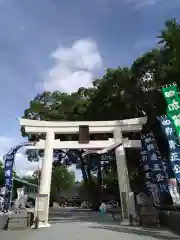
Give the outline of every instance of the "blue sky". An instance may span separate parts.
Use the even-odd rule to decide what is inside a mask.
[[[0,0],[0,79],[1,83],[0,94],[0,111],[1,115],[0,122],[0,155],[3,155],[8,148],[22,140],[20,136],[20,129],[18,119],[22,115],[24,110],[35,95],[45,90],[55,90],[72,91],[81,86],[88,86],[95,77],[103,74],[105,68],[130,65],[134,59],[152,47],[156,45],[156,38],[163,26],[165,20],[172,18],[180,19],[180,4],[179,0],[95,0],[88,1],[84,0],[5,0]],[[28,166],[20,156],[17,165],[18,170],[25,171],[32,170],[34,166]]]

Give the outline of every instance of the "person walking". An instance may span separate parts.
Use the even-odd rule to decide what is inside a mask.
[[[102,216],[104,216],[104,215],[106,211],[106,204],[103,202],[102,202],[99,209]]]

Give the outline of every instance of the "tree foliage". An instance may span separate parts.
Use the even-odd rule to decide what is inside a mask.
[[[57,193],[61,191],[65,191],[70,189],[71,188],[72,188],[75,183],[75,177],[74,172],[70,171],[68,171],[66,167],[63,165],[58,165],[60,166],[53,167],[52,172],[51,190],[53,193],[53,191]]]
[[[24,112],[23,118],[58,121],[104,120],[125,119],[139,117],[147,115],[150,123],[156,116],[165,114],[166,105],[163,97],[160,91],[160,86],[176,82],[180,87],[180,25],[174,20],[170,20],[165,23],[164,29],[160,33],[158,37],[158,44],[151,50],[138,57],[129,67],[118,67],[115,69],[107,69],[103,77],[93,81],[92,87],[86,88],[81,87],[77,91],[70,94],[58,91],[54,92],[45,92],[36,96],[30,103],[29,107]],[[75,154],[77,161],[77,166],[81,169],[85,185],[89,182],[94,183],[92,176],[93,171],[100,169],[98,164],[92,165],[93,160],[87,165],[87,161],[82,159],[78,151],[74,151],[73,154],[69,155],[69,159]],[[75,135],[57,135],[56,138],[61,138],[61,140],[74,140]],[[102,135],[95,135],[91,138],[107,139],[108,134]],[[130,173],[133,179],[137,179],[137,175],[134,166]],[[101,178],[101,169],[97,174],[100,184]],[[22,136],[26,135],[22,128]],[[28,136],[31,140],[33,136]],[[113,162],[109,162],[110,167]],[[132,160],[135,157],[131,156]]]
[[[66,192],[67,191],[73,187],[75,183],[75,177],[74,172],[68,170],[64,165],[58,164],[60,165],[53,166],[52,170],[51,189],[51,200],[54,201],[57,197],[59,192],[60,193],[62,191]],[[32,176],[24,176],[23,179],[31,183],[38,185],[40,184],[41,172],[40,170],[36,170],[33,174]]]
[[[75,176],[73,171],[68,171],[66,167],[63,165],[59,165],[55,167],[53,167],[52,172],[52,185],[54,185],[58,190],[62,189],[63,190],[69,189],[75,182]],[[39,170],[35,170],[32,176],[27,176],[21,177],[25,180],[26,180],[31,183],[37,184],[41,177],[41,171]]]

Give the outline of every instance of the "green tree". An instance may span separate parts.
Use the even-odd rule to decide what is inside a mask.
[[[74,172],[68,170],[65,166],[61,165],[55,165],[57,166],[53,166],[52,172],[51,189],[51,201],[55,201],[58,196],[58,193],[62,192],[61,191],[65,192],[69,190],[74,186],[75,182],[75,177]],[[34,172],[32,176],[24,176],[22,179],[34,184],[38,184],[37,185],[41,182],[39,182],[41,175],[41,171],[38,171],[38,170]]]
[[[166,22],[164,28],[158,37],[159,42],[157,46],[136,59],[131,67],[119,67],[115,69],[107,69],[103,77],[94,81],[92,87],[88,88],[80,88],[75,92],[70,94],[57,91],[52,93],[46,92],[39,94],[30,102],[30,106],[24,112],[23,117],[30,119],[36,119],[58,121],[104,120],[125,119],[139,117],[146,115],[148,116],[148,126],[152,126],[156,116],[164,114],[166,109],[166,104],[160,91],[160,87],[165,84],[176,82],[180,87],[180,26],[174,19]],[[97,160],[92,164],[93,160],[87,161],[81,158],[80,151],[75,151],[78,156],[77,167],[81,169],[84,183],[91,193],[96,196],[98,190],[100,193],[100,184],[102,181],[102,172]],[[136,179],[140,179],[136,182],[142,183],[142,179],[139,173],[138,163],[134,159],[134,154],[128,154],[129,170],[130,178],[132,182]],[[69,134],[56,136],[62,140],[76,140],[77,136]],[[106,139],[111,136],[104,134],[99,135],[94,134],[91,139]],[[107,167],[104,171],[113,166],[114,174],[115,170],[114,163],[110,161]],[[93,176],[96,170],[96,180]],[[136,158],[138,162],[139,157],[137,154]],[[37,136],[42,139],[45,136]],[[23,129],[21,134],[25,135]],[[32,136],[27,136],[32,140]],[[116,180],[117,182],[117,173]]]
[[[52,172],[51,189],[51,202],[52,202],[58,198],[58,194],[63,191],[64,192],[65,192],[71,189],[75,186],[75,176],[74,172],[70,171],[68,171],[66,167],[62,165],[58,165],[60,166],[53,167]]]
[[[98,176],[94,176],[93,174],[92,179],[93,185],[90,184],[86,185],[83,180],[82,180],[80,184],[79,191],[80,196],[85,199],[94,204],[95,207],[99,207],[99,201],[104,200],[109,200],[113,198],[118,199],[119,199],[119,190],[118,183],[117,172],[113,170],[111,171],[103,170],[102,173],[101,182],[99,182]],[[90,191],[91,195],[88,194]],[[92,201],[94,200],[95,202]]]
[[[157,47],[151,51],[148,52],[138,58],[132,65],[132,71],[136,77],[139,77],[141,83],[142,79],[145,73],[150,72],[154,75],[150,84],[150,85],[158,88],[166,84],[170,84],[176,81],[179,86],[180,84],[179,76],[180,74],[180,61],[179,63],[180,55],[180,48],[179,44],[180,38],[180,26],[176,20],[169,20],[165,22],[165,28],[161,31],[160,36],[157,37],[159,41]]]

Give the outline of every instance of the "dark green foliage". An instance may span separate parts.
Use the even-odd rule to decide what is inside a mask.
[[[175,82],[180,86],[180,25],[174,20],[166,22],[164,28],[158,37],[159,43],[155,48],[137,58],[130,67],[119,67],[115,69],[107,69],[103,77],[94,81],[92,87],[88,88],[80,88],[75,92],[70,94],[57,91],[52,93],[46,92],[37,95],[24,112],[23,118],[46,120],[59,121],[103,120],[108,120],[134,118],[146,115],[148,116],[148,126],[152,126],[156,116],[164,114],[166,109],[166,104],[159,88],[163,85]],[[85,184],[91,186],[95,186],[94,181],[92,177],[92,173],[97,171],[96,175],[98,176],[100,185],[102,175],[97,161],[93,160],[88,163],[80,158],[80,154],[77,150],[77,166],[81,169]],[[138,179],[139,185],[142,177],[138,177],[138,168],[137,170],[139,156],[134,157],[133,153],[128,155],[129,176],[133,181]],[[64,140],[73,140],[75,136],[67,135],[55,136]],[[92,136],[93,139],[107,139],[107,134]],[[114,164],[110,160],[108,167]],[[117,175],[115,170],[113,173],[117,180]],[[136,167],[134,164],[134,158],[136,159]],[[23,129],[21,134],[25,135]],[[33,136],[28,137],[32,139]]]

